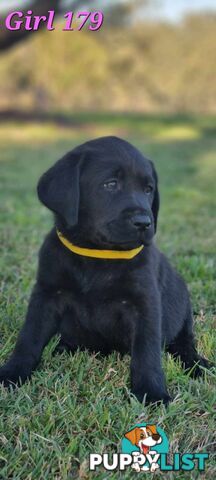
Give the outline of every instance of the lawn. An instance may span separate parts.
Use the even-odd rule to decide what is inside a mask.
[[[37,266],[37,253],[44,236],[52,222],[51,215],[37,200],[35,187],[40,174],[64,153],[82,141],[99,135],[116,134],[132,142],[154,161],[159,174],[161,199],[157,244],[184,277],[191,293],[199,351],[213,361],[216,349],[214,305],[215,299],[214,257],[215,247],[215,154],[214,119],[210,118],[103,115],[99,116],[81,115],[77,126],[60,126],[52,124],[0,124],[0,227],[0,365],[4,362],[12,349],[24,317]],[[209,452],[209,458],[202,479],[216,479],[215,450],[216,406],[215,375],[207,372],[203,380],[191,380],[183,372],[180,365],[164,354],[164,368],[169,389],[174,399],[167,410],[162,405],[156,408],[142,406],[129,393],[129,357],[122,361],[116,353],[103,359],[85,352],[78,352],[73,356],[65,354],[53,357],[52,353],[58,340],[55,338],[46,348],[39,368],[28,383],[17,391],[7,391],[0,386],[0,479],[32,480],[101,479],[135,478],[136,473],[106,473],[103,469],[91,474],[88,469],[88,456],[90,452],[119,452],[121,438],[136,422],[147,421],[163,427],[169,439],[171,452]],[[202,474],[195,472],[169,473],[164,474],[169,480],[199,478]]]

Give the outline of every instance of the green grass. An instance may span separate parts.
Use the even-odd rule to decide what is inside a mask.
[[[214,128],[213,119],[175,117],[109,116],[82,116],[82,128],[59,128],[54,125],[5,125],[0,128],[1,155],[0,160],[0,219],[1,223],[0,254],[0,365],[5,361],[14,345],[16,337],[24,318],[30,292],[34,282],[37,262],[37,251],[52,222],[51,215],[38,202],[35,189],[37,180],[41,173],[67,150],[90,137],[110,133],[124,136],[154,160],[160,178],[161,206],[157,244],[186,279],[190,290],[193,303],[196,333],[200,352],[213,361],[216,349],[214,305],[215,297],[214,237],[215,223],[215,153],[216,141],[211,133]],[[45,350],[40,366],[30,381],[17,391],[9,392],[0,387],[0,479],[43,480],[136,478],[134,473],[107,473],[101,470],[93,474],[88,472],[88,456],[90,452],[118,451],[123,434],[140,420],[157,423],[167,432],[172,452],[209,452],[210,456],[202,479],[216,479],[216,468],[213,456],[215,448],[216,411],[215,376],[208,372],[202,380],[193,380],[184,375],[179,364],[164,356],[164,367],[168,385],[174,401],[166,411],[163,406],[155,408],[141,406],[129,393],[129,357],[121,361],[116,353],[105,359],[80,351],[74,356],[66,355],[51,357],[57,339],[53,339]],[[165,477],[172,480],[198,478],[200,474],[196,471],[187,473],[167,473]]]

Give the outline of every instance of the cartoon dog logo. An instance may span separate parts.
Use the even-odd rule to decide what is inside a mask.
[[[140,427],[136,427],[131,430],[125,434],[125,438],[127,438],[134,446],[138,447],[140,452],[133,452],[134,460],[133,465],[132,463],[132,468],[138,472],[142,471],[140,470],[155,472],[159,467],[158,463],[153,461],[151,464],[150,468],[145,465],[141,467],[139,463],[136,460],[136,456],[140,456],[140,453],[146,456],[147,454],[156,455],[158,461],[159,456],[155,450],[150,449],[162,442],[162,437],[158,432],[156,426],[151,424],[147,424],[146,426]]]

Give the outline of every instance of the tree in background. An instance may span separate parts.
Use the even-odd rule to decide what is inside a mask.
[[[0,28],[0,48],[2,52],[0,67],[0,107],[2,112],[13,110],[36,112],[64,112],[67,116],[71,111],[90,110],[100,110],[154,112],[216,112],[216,73],[215,68],[216,14],[191,15],[179,24],[169,24],[164,21],[156,23],[142,19],[143,6],[148,2],[140,0],[131,1],[127,0],[96,0],[91,2],[91,10],[96,9],[105,11],[106,20],[102,29],[95,34],[83,28],[82,34],[75,32],[67,34],[60,28],[50,33],[45,28],[37,35],[33,34],[19,38],[18,31],[5,40],[5,32]],[[75,1],[68,0],[59,6],[59,23],[63,18],[65,11],[75,9]],[[48,10],[48,0],[38,0],[33,4],[47,9],[39,12],[45,14]],[[76,4],[79,9],[87,8],[85,1],[77,0]],[[17,48],[8,48],[23,39],[29,40],[20,42]],[[54,0],[52,0],[50,8],[54,9]],[[20,11],[24,2],[20,1]],[[103,10],[106,2],[107,10]]]

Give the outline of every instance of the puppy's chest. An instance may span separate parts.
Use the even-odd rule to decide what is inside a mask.
[[[82,271],[76,277],[77,303],[82,305],[82,308],[89,314],[95,318],[102,315],[104,319],[107,318],[112,318],[116,315],[123,317],[129,315],[129,312],[135,314],[138,307],[134,298],[133,292],[134,290],[134,282],[132,276],[128,275],[122,275],[117,272],[101,271],[96,271],[89,274],[88,272]]]
[[[113,273],[102,269],[98,269],[94,271],[82,270],[77,271],[73,278],[73,282],[80,295],[89,296],[91,297],[95,295],[103,296],[109,293],[120,289],[120,287],[129,283],[132,283],[131,279],[125,277],[125,282],[122,275],[120,275],[117,271]]]
[[[71,282],[70,292],[67,292],[67,315],[61,327],[64,337],[64,332],[67,331],[67,338],[75,332],[75,336],[78,342],[87,346],[91,345],[93,349],[112,351],[113,348],[122,352],[129,352],[130,340],[133,330],[133,325],[139,315],[139,307],[137,299],[134,295],[134,283],[133,278],[129,275],[121,275],[121,272],[102,272],[94,271],[90,276],[88,272],[81,271],[75,278],[76,281]]]

